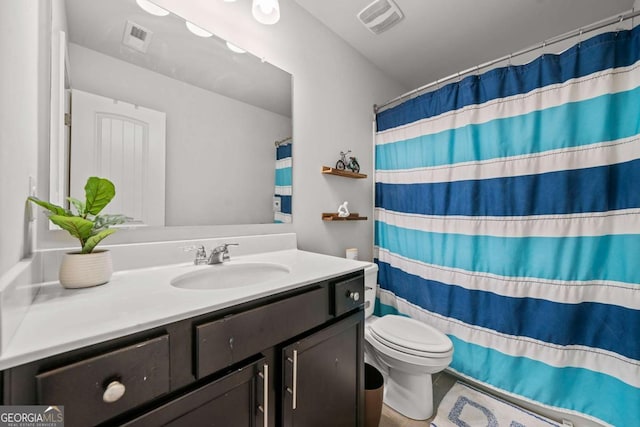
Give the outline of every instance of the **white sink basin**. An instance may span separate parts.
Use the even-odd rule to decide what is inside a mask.
[[[183,289],[206,290],[216,290],[233,288],[253,285],[270,280],[285,276],[290,273],[290,269],[286,266],[280,264],[255,262],[246,262],[244,263],[226,263],[202,266],[195,271],[181,275],[171,280],[171,285]]]

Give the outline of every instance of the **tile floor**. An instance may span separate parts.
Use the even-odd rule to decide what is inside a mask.
[[[434,391],[434,413],[431,419],[423,421],[417,421],[403,416],[385,405],[383,405],[381,419],[379,427],[427,427],[430,425],[430,421],[435,417],[436,409],[446,393],[450,390],[457,380],[455,377],[445,372],[440,372],[433,377]]]

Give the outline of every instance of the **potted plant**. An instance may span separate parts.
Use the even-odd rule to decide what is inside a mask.
[[[47,209],[47,214],[51,222],[68,232],[80,241],[81,250],[65,254],[61,264],[59,275],[60,283],[67,288],[81,288],[99,285],[106,283],[110,280],[113,271],[112,266],[111,255],[108,250],[94,250],[102,240],[116,231],[109,226],[124,223],[128,218],[123,215],[98,215],[115,196],[115,185],[107,179],[96,177],[89,177],[85,186],[85,202],[81,201],[72,197],[67,198],[75,210],[75,214],[70,210],[39,199],[35,197],[28,197],[29,200]]]

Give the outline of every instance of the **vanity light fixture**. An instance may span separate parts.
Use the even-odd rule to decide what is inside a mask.
[[[166,10],[147,0],[136,0],[136,2],[140,8],[149,13],[156,16],[165,16],[169,14],[169,11]]]
[[[213,36],[212,35],[212,33],[188,21],[185,21],[186,27],[194,34],[200,37],[204,37],[204,38]]]
[[[236,53],[242,54],[247,52],[245,51],[247,50],[242,49],[237,46],[233,44],[228,41],[226,41],[226,44],[227,48]],[[224,0],[226,1],[228,0]]]
[[[280,9],[279,5],[278,0],[252,0],[252,13],[254,18],[259,22],[263,24],[270,25],[274,24],[278,22],[280,18]]]

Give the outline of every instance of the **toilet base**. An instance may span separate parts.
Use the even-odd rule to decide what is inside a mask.
[[[421,375],[413,375],[407,374],[396,369],[390,368],[385,386],[383,402],[387,405],[404,416],[417,420],[424,420],[430,418],[433,413],[433,393],[432,378],[431,374]]]

